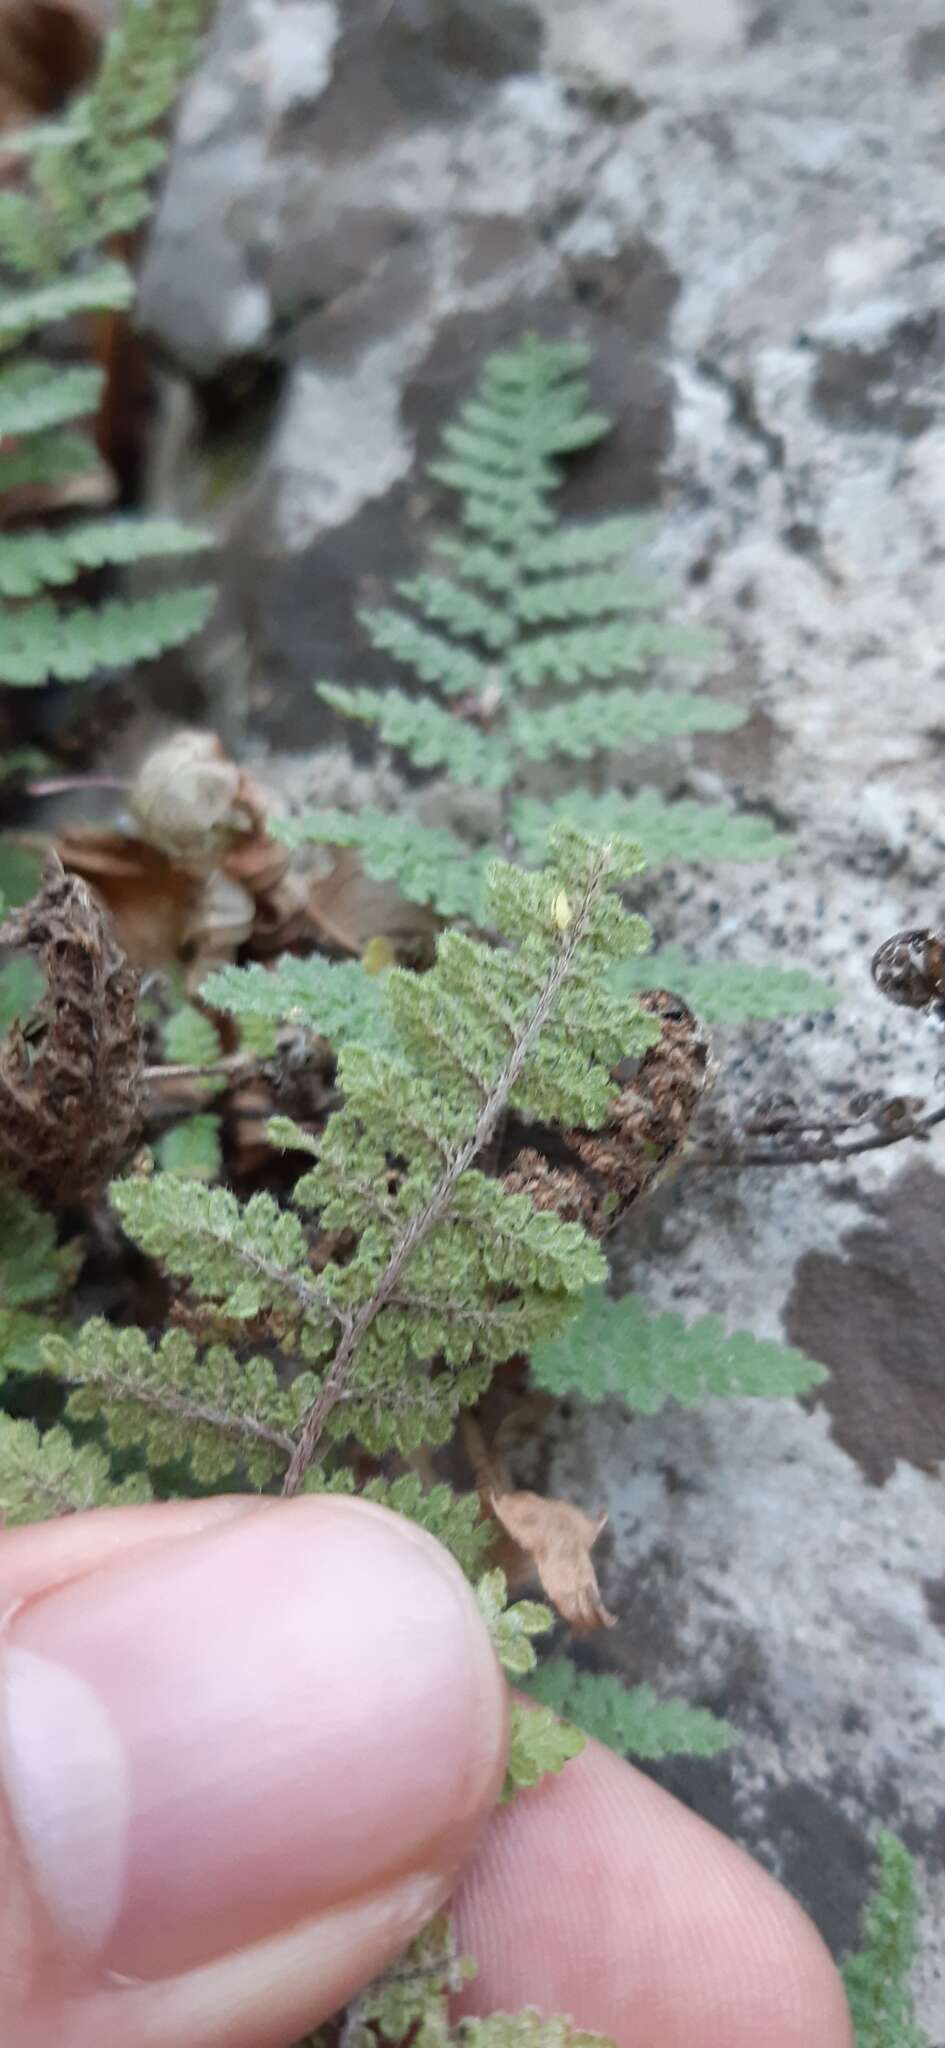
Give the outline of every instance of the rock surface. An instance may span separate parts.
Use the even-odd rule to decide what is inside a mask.
[[[304,0],[223,0],[205,64],[188,94],[144,280],[143,317],[179,379],[160,465],[163,489],[215,516],[225,542],[223,607],[196,678],[223,727],[243,723],[271,754],[339,741],[310,688],[314,677],[384,679],[351,614],[417,561],[426,496],[418,465],[488,347],[527,328],[586,335],[595,349],[595,391],[617,428],[577,481],[573,506],[660,505],[656,560],[682,587],[681,610],[720,628],[728,650],[717,685],[752,711],[742,731],[647,753],[645,777],[679,793],[727,796],[765,811],[797,836],[797,851],[775,869],[663,870],[646,897],[658,934],[701,955],[806,965],[841,991],[830,1018],[753,1026],[721,1043],[725,1094],[741,1100],[762,1086],[821,1100],[833,1089],[934,1090],[945,1056],[926,1025],[881,1003],[867,976],[871,949],[896,928],[941,918],[945,642],[945,31],[928,0],[549,0]],[[572,1416],[549,1459],[554,1486],[612,1516],[603,1590],[623,1626],[582,1654],[724,1710],[745,1732],[732,1758],[663,1771],[684,1797],[746,1842],[804,1901],[837,1951],[852,1943],[869,1879],[869,1831],[887,1819],[919,1855],[926,1908],[919,2006],[933,2042],[945,2040],[945,1565],[944,1140],[922,1153],[903,1145],[833,1169],[689,1174],[654,1202],[620,1246],[621,1274],[656,1304],[706,1311],[808,1348],[834,1375],[814,1405],[741,1403],[635,1421],[614,1408]],[[346,755],[333,751],[317,774],[327,802],[345,786]]]

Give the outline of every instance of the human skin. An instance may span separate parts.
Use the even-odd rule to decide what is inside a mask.
[[[387,1964],[437,1908],[452,1898],[460,1945],[479,1965],[464,2010],[481,2013],[533,2003],[634,2048],[850,2048],[851,2034],[841,1983],[817,1933],[785,1893],[739,1850],[644,1777],[595,1744],[544,1785],[496,1812],[507,1734],[506,1691],[470,1591],[451,1559],[420,1530],[379,1508],[337,1497],[288,1501],[224,1500],[102,1512],[0,1535],[0,2041],[15,2048],[288,2048]]]

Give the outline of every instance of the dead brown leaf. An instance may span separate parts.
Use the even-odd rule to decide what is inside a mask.
[[[345,848],[337,850],[333,868],[327,876],[310,881],[308,893],[309,912],[317,935],[330,945],[350,955],[361,957],[371,941],[387,938],[400,961],[413,965],[427,965],[432,959],[439,922],[431,909],[407,901],[392,883],[374,880],[366,874],[356,850]]]
[[[188,965],[188,987],[194,991],[211,967],[231,961],[250,940],[257,958],[282,951],[309,929],[306,880],[290,872],[287,849],[267,835],[265,797],[243,770],[229,760],[215,735],[184,730],[156,748],[143,763],[129,799],[138,832],[79,828],[61,835],[55,847],[66,869],[81,876],[110,910],[123,947],[138,968],[166,967],[176,961]]]
[[[265,835],[265,800],[245,772],[227,756],[217,735],[198,729],[182,729],[153,749],[142,763],[130,794],[130,808],[142,837],[190,873],[211,872],[239,849],[245,862],[248,847],[255,852]],[[280,861],[279,872],[284,871],[288,858],[285,849],[267,842],[271,857]],[[271,882],[271,866],[265,871]]]
[[[94,828],[78,828],[61,834],[54,845],[65,870],[83,879],[110,912],[118,941],[134,966],[140,970],[164,967],[181,956],[202,887],[201,881],[179,869],[161,853],[140,838]]]
[[[502,1528],[537,1572],[542,1586],[558,1613],[578,1632],[615,1625],[616,1618],[603,1603],[590,1553],[606,1522],[606,1514],[593,1518],[575,1505],[525,1492],[491,1492],[490,1508]]]
[[[39,895],[0,926],[0,944],[36,951],[46,978],[46,991],[27,1027],[13,1026],[0,1046],[0,1170],[26,1192],[55,1207],[95,1198],[133,1149],[141,1121],[142,1035],[137,1013],[137,980],[103,913],[85,885],[50,856]]]

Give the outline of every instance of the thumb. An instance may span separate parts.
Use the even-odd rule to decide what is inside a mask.
[[[395,1955],[442,1902],[499,1789],[505,1745],[505,1690],[469,1588],[452,1559],[421,1531],[382,1509],[337,1497],[259,1504],[196,1529],[172,1507],[150,1517],[149,1532],[116,1549],[114,1514],[99,1563],[89,1565],[88,1538],[78,1535],[84,1575],[61,1584],[61,1541],[49,1582],[27,1569],[28,1596],[8,1614],[0,1650],[0,2039],[20,2048],[238,2048],[282,2048],[325,2018]],[[4,1543],[0,1538],[0,1601],[4,1590]]]

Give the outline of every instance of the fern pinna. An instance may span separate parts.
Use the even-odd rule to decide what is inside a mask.
[[[210,586],[180,586],[139,596],[63,605],[59,599],[85,572],[190,555],[207,545],[207,537],[175,520],[124,515],[35,523],[27,509],[44,490],[59,506],[99,500],[106,485],[92,435],[79,424],[93,419],[102,401],[105,371],[68,355],[50,356],[44,343],[48,330],[70,321],[82,322],[128,309],[135,291],[131,270],[116,250],[150,212],[152,179],[167,147],[156,132],[190,63],[205,9],[203,0],[122,0],[97,79],[61,119],[15,138],[23,170],[20,188],[0,192],[0,402],[0,544],[0,683],[16,687],[84,681],[97,672],[122,669],[186,641],[205,622],[214,598]]]
[[[397,586],[401,605],[362,610],[359,620],[372,644],[414,674],[414,690],[317,685],[331,707],[370,725],[414,770],[434,771],[462,796],[475,791],[493,800],[495,843],[527,863],[540,858],[549,826],[561,820],[599,837],[614,831],[640,841],[650,865],[667,859],[755,861],[779,855],[791,844],[762,818],[691,800],[672,802],[646,786],[631,795],[600,783],[604,766],[624,780],[628,750],[689,734],[729,732],[745,719],[739,706],[689,688],[662,686],[651,678],[665,664],[703,665],[716,646],[714,635],[666,618],[668,596],[639,563],[652,522],[630,514],[579,522],[560,517],[557,506],[567,457],[598,442],[610,428],[607,416],[589,407],[586,346],[531,338],[488,359],[476,390],[443,433],[444,452],[429,474],[459,498],[460,532],[433,539],[434,568]],[[368,872],[448,917],[481,918],[483,873],[491,853],[450,829],[366,808],[353,817],[334,809],[306,813],[276,827],[291,845],[311,841],[358,847]],[[826,1006],[832,994],[802,970],[754,972],[721,964],[710,969],[714,1015],[784,1014]],[[686,962],[670,976],[660,955],[635,965],[635,987],[670,985],[689,1000]],[[592,783],[549,796],[535,794],[535,771],[549,765],[573,776],[575,763]]]
[[[607,1272],[601,1245],[553,1202],[542,1208],[513,1174],[496,1171],[494,1139],[508,1120],[590,1132],[611,1115],[618,1063],[655,1052],[662,1026],[649,1010],[606,992],[606,972],[647,945],[647,926],[623,910],[615,885],[640,865],[639,848],[621,841],[597,845],[564,826],[553,834],[551,864],[532,874],[495,862],[486,881],[491,942],[454,931],[441,938],[435,967],[423,976],[396,969],[374,980],[351,963],[287,960],[279,970],[226,968],[206,985],[212,999],[239,1015],[287,1014],[314,1031],[333,1024],[342,1101],[318,1138],[282,1117],[269,1126],[273,1143],[310,1159],[285,1207],[261,1193],[242,1203],[232,1191],[167,1171],[114,1183],[111,1204],[130,1239],[165,1268],[178,1301],[173,1325],[160,1338],[93,1319],[76,1334],[65,1328],[48,1221],[17,1196],[3,1367],[9,1376],[42,1365],[67,1383],[66,1428],[98,1432],[70,1458],[63,1428],[38,1438],[31,1421],[0,1418],[0,1510],[12,1521],[109,1498],[114,1481],[100,1442],[103,1429],[125,1498],[193,1485],[352,1489],[360,1482],[439,1535],[478,1579],[491,1541],[477,1502],[396,1474],[396,1462],[451,1438],[459,1410],[478,1402],[502,1362],[534,1355],[540,1383],[581,1384],[580,1363],[554,1366],[555,1344],[577,1336]],[[707,1391],[789,1392],[812,1384],[817,1368],[789,1353],[773,1373],[747,1340],[716,1340]],[[565,1739],[547,1708],[517,1731],[511,1768],[518,1784],[530,1782]],[[494,1577],[483,1591],[500,1650],[520,1677],[534,1661]],[[666,1394],[691,1399],[704,1339],[678,1329]],[[654,1396],[630,1374],[613,1388],[651,1408]],[[179,1044],[193,1051],[196,1031],[182,1018]],[[652,1739],[657,1742],[661,1703],[651,1701]],[[593,1362],[586,1360],[587,1391],[595,1398]]]

